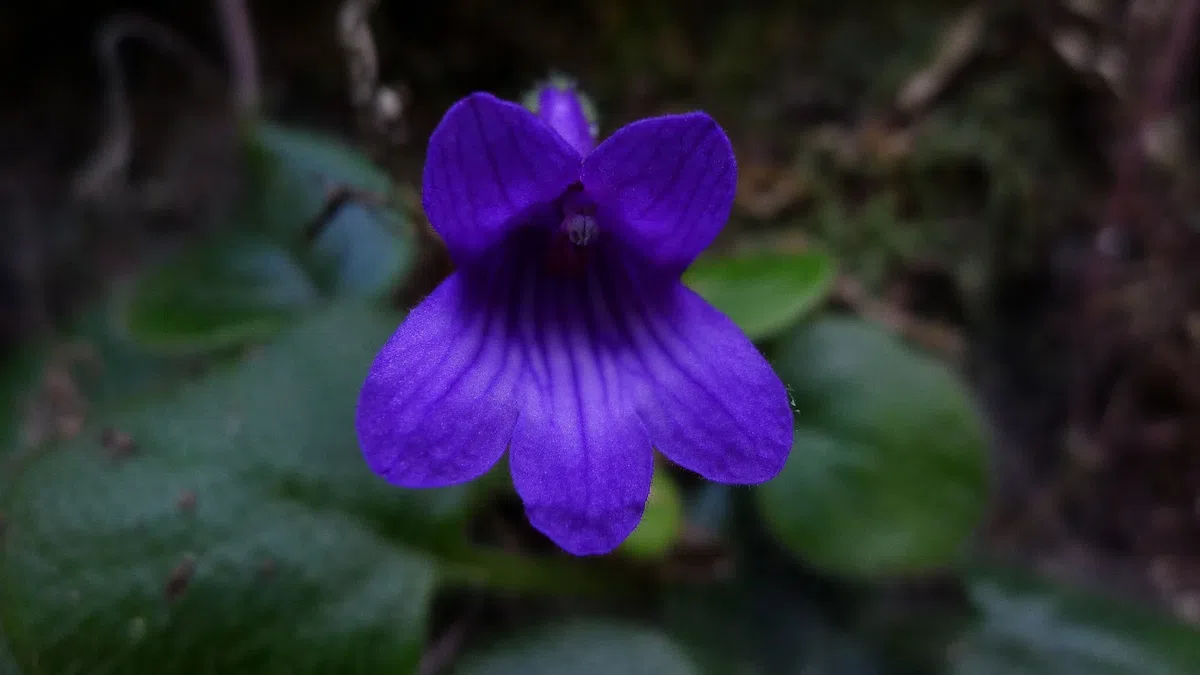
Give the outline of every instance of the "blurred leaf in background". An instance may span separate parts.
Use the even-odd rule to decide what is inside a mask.
[[[967,577],[970,598],[979,616],[978,621],[948,653],[951,675],[1189,675],[1200,672],[1200,631],[1155,613],[1120,602],[1088,596],[1010,573],[982,572]]]
[[[9,454],[23,445],[22,435],[29,395],[36,385],[45,356],[43,348],[30,347],[13,353],[0,368],[0,467]]]
[[[124,406],[96,418],[76,441],[48,449],[27,465],[4,504],[8,527],[0,572],[0,614],[19,661],[52,673],[76,671],[122,673],[167,672],[408,672],[418,661],[424,640],[428,604],[440,578],[440,555],[462,534],[466,492],[462,489],[398,492],[374,477],[361,461],[351,428],[358,385],[376,348],[394,329],[394,319],[356,306],[342,306],[315,317],[260,354],[163,399]],[[105,438],[119,433],[127,447],[115,448]]]
[[[357,151],[322,136],[259,122],[251,124],[245,134],[251,181],[229,227],[143,275],[126,300],[122,313],[125,330],[140,344],[159,351],[193,353],[241,345],[271,336],[300,313],[338,297],[378,297],[393,291],[412,267],[413,241],[406,221],[393,203],[392,185],[386,173]]]
[[[656,461],[657,465],[653,477],[650,493],[642,519],[634,531],[621,545],[618,550],[623,554],[642,559],[654,559],[664,557],[677,542],[684,524],[682,501],[677,481],[662,461]]]
[[[728,568],[703,583],[683,581],[669,584],[664,590],[662,620],[670,634],[690,651],[704,675],[879,675],[900,672],[886,669],[877,648],[848,626],[845,617],[852,615],[857,601],[852,593],[802,569],[763,532],[761,521],[747,489],[713,485],[716,489],[703,491],[689,509],[690,520],[721,533],[721,539],[729,548]]]
[[[982,518],[987,501],[985,440],[981,423],[962,384],[944,365],[912,350],[878,328],[856,319],[827,318],[800,326],[778,346],[777,368],[793,395],[797,421],[793,453],[780,476],[756,489],[764,516],[783,544],[805,561],[836,573],[860,575],[891,575],[927,571],[953,565]]]
[[[763,253],[733,257],[705,256],[694,262],[684,275],[684,282],[732,320],[754,341],[770,337],[794,323],[820,304],[832,289],[835,270],[833,259],[823,253],[812,251],[802,254],[785,254]]]
[[[594,621],[576,621],[533,632],[466,658],[457,675],[557,675],[567,672],[577,675],[696,675],[700,674],[680,647],[654,629],[632,625]]]

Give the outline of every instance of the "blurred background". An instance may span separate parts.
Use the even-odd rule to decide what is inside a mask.
[[[0,15],[0,673],[519,673],[733,675],[1170,675],[1200,672],[1200,194],[1196,61],[1200,0],[912,0],[548,3],[224,0],[182,3],[8,0]],[[684,278],[759,343],[793,393],[798,422],[793,456],[777,480],[751,489],[714,485],[661,463],[644,523],[615,554],[594,560],[565,556],[527,525],[503,464],[471,485],[416,493],[390,488],[364,466],[353,432],[353,407],[369,361],[406,312],[452,270],[420,210],[420,174],[428,134],[452,101],[479,89],[515,100],[554,71],[573,76],[598,107],[602,136],[639,117],[703,108],[727,128],[740,162],[738,197],[726,231]]]

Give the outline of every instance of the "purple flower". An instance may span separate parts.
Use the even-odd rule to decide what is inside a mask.
[[[711,480],[744,485],[769,480],[782,469],[792,444],[792,416],[785,388],[756,348],[731,321],[679,282],[682,271],[710,244],[728,218],[736,184],[736,164],[728,138],[713,119],[701,112],[645,119],[626,126],[582,157],[594,144],[580,108],[553,97],[535,113],[479,92],[454,104],[431,136],[423,180],[423,206],[431,224],[443,239],[458,270],[412,311],[378,355],[364,383],[357,411],[357,432],[369,466],[392,484],[416,489],[466,482],[485,473],[508,449],[512,479],[532,524],[566,551],[579,555],[607,553],[621,543],[640,521],[650,489],[655,448],[672,461]]]

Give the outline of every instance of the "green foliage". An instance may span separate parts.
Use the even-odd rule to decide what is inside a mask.
[[[830,591],[815,579],[805,578],[771,549],[755,544],[742,526],[729,536],[736,549],[733,576],[702,585],[678,585],[668,588],[663,610],[663,621],[673,637],[686,646],[705,675],[805,675],[809,673],[827,673],[841,675],[877,675],[885,672],[872,644],[834,621],[820,600]]]
[[[0,632],[0,675],[20,675],[20,670],[17,665],[8,646],[7,641],[2,632]]]
[[[706,484],[659,467],[643,522],[614,557],[586,562],[544,552],[544,540],[517,521],[504,463],[474,485],[426,492],[393,489],[366,469],[354,439],[353,408],[367,365],[398,320],[368,307],[405,282],[413,257],[411,232],[394,202],[390,177],[361,153],[324,137],[255,120],[243,130],[249,182],[225,226],[143,275],[114,311],[91,311],[74,331],[98,351],[105,373],[81,378],[90,420],[79,437],[0,465],[0,675],[31,673],[410,673],[468,626],[449,670],[464,675],[577,672],[682,675],[1172,675],[1200,672],[1197,633],[1159,616],[1038,584],[1019,584],[961,566],[985,505],[985,439],[969,393],[948,368],[861,321],[810,317],[831,291],[836,265],[878,291],[898,262],[933,259],[976,290],[993,255],[1054,215],[1058,202],[1073,202],[1062,136],[1039,110],[1057,91],[1050,77],[987,64],[932,109],[900,122],[891,114],[896,93],[929,59],[955,12],[948,2],[835,4],[806,1],[769,10],[732,6],[708,17],[704,40],[692,40],[672,6],[620,1],[588,19],[618,91],[598,98],[612,103],[638,81],[639,99],[680,102],[701,97],[741,146],[766,141],[769,157],[794,156],[800,215],[757,225],[800,227],[830,253],[701,257],[683,279],[767,349],[794,397],[797,421],[793,455],[777,480],[751,488]],[[967,597],[881,619],[880,601],[909,575],[933,573]],[[0,373],[0,454],[10,446],[20,424],[18,405],[47,357],[39,351]],[[762,83],[796,82],[795,68],[815,77],[783,92]],[[468,532],[509,549],[483,549]],[[543,628],[509,630],[533,616]],[[112,318],[133,342],[113,338]],[[770,127],[764,140],[749,127]]]
[[[676,542],[683,525],[683,507],[678,487],[674,478],[664,466],[659,465],[654,474],[650,494],[642,520],[634,531],[619,549],[630,557],[650,559],[659,558],[665,555]]]
[[[412,240],[401,214],[385,202],[392,198],[389,177],[359,153],[323,137],[259,122],[250,126],[245,137],[252,180],[229,228],[143,275],[127,300],[121,315],[125,329],[141,345],[161,351],[192,353],[243,345],[271,336],[301,313],[339,297],[376,297],[390,292],[410,270]],[[337,209],[326,208],[338,190],[345,192]]]
[[[566,671],[579,675],[607,675],[611,673],[626,675],[697,675],[698,672],[680,648],[655,630],[622,624],[591,622],[573,622],[532,633],[478,655],[468,657],[457,675],[557,675]]]
[[[353,439],[353,410],[358,386],[375,349],[394,327],[390,319],[361,309],[344,308],[322,314],[245,364],[216,374],[162,401],[130,406],[104,415],[75,442],[49,450],[28,466],[6,499],[7,533],[0,573],[0,613],[20,661],[51,673],[79,671],[116,673],[161,672],[404,672],[416,664],[423,641],[428,603],[438,581],[438,555],[462,528],[466,493],[461,489],[414,492],[393,491],[364,467]],[[117,429],[133,439],[126,458],[112,459],[100,443],[103,428]]]
[[[950,652],[950,675],[1189,675],[1200,671],[1200,632],[1142,609],[1058,589],[1043,583],[1016,579],[1011,575],[977,574],[968,580],[971,599],[980,615],[977,623]]]
[[[300,312],[317,304],[322,296],[311,279],[287,251],[262,237],[239,235],[215,240],[190,252],[181,259],[159,268],[141,280],[124,314],[127,330],[140,344],[160,350],[200,351],[242,344],[272,336]]]
[[[733,320],[751,339],[758,340],[770,337],[794,323],[823,301],[832,288],[835,268],[832,259],[816,251],[802,254],[779,254],[763,253],[738,257],[704,257],[696,261],[684,275],[685,283]]]
[[[981,518],[986,500],[984,440],[981,426],[960,383],[943,365],[911,350],[871,325],[847,319],[827,319],[799,327],[781,346],[777,368],[793,393],[798,425],[792,455],[780,477],[758,488],[759,501],[767,521],[784,544],[806,561],[835,572],[860,575],[885,575],[926,571],[952,564]]]
[[[27,399],[30,392],[35,387],[38,371],[44,360],[43,350],[31,348],[14,353],[6,363],[0,364],[0,467],[8,454],[19,447],[24,414],[28,403]]]

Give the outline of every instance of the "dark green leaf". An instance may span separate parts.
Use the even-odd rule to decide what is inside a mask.
[[[339,297],[371,297],[391,289],[393,284],[404,276],[410,264],[409,243],[400,239],[396,233],[403,232],[404,222],[399,213],[393,210],[379,210],[352,202],[343,206],[315,239],[305,259],[317,282],[327,294]]]
[[[2,631],[0,631],[0,675],[20,675],[20,670],[12,656]]]
[[[246,210],[250,217],[286,239],[297,241],[314,224],[319,234],[310,249],[304,249],[304,259],[319,286],[328,293],[345,296],[370,296],[385,293],[408,272],[412,261],[412,241],[402,214],[387,204],[392,198],[391,180],[385,172],[360,152],[329,138],[260,121],[251,128],[248,141],[257,158],[259,179]],[[347,189],[351,192],[345,204],[329,214],[328,222],[318,225],[316,221],[334,192]]]
[[[1019,584],[997,577],[976,577],[969,582],[971,597],[980,614],[978,624],[950,651],[952,675],[1193,675],[1200,671],[1200,631],[1140,608],[1051,587],[1046,584]]]
[[[856,606],[856,600],[824,579],[799,571],[793,561],[762,533],[758,515],[740,496],[740,490],[736,488],[721,530],[734,575],[705,584],[681,583],[666,587],[663,618],[671,636],[687,648],[705,675],[881,675],[886,672],[872,645],[831,615],[844,616]],[[689,512],[706,507],[697,503]]]
[[[246,141],[252,170],[244,201],[239,205],[229,234],[208,241],[145,275],[136,286],[125,319],[127,332],[142,345],[158,350],[198,352],[245,344],[273,335],[300,311],[310,309],[324,299],[347,297],[378,297],[389,293],[407,274],[412,264],[412,238],[402,214],[388,204],[392,198],[389,176],[361,154],[335,140],[258,121],[247,128]],[[331,200],[341,190],[347,197]]]
[[[123,310],[124,324],[129,332],[140,344],[157,350],[187,352],[226,348],[273,335],[299,310],[311,308],[321,300],[321,294],[306,273],[286,250],[259,236],[237,236],[216,239],[151,272],[139,280]]]
[[[684,275],[685,283],[733,320],[751,339],[758,340],[771,336],[795,322],[824,299],[831,288],[834,275],[834,263],[827,255],[814,251],[802,254],[760,254],[731,258],[707,257],[697,260]]]
[[[310,177],[380,194],[386,194],[390,188],[391,181],[387,173],[359,151],[329,137],[264,121],[258,121],[250,130],[249,138],[254,147],[284,161],[291,170],[301,174],[307,173]],[[310,203],[319,204],[316,200]]]
[[[22,431],[28,411],[29,398],[37,384],[38,376],[44,366],[46,357],[45,349],[25,348],[14,352],[7,360],[0,365],[0,465],[14,451],[22,445]]]
[[[423,644],[427,607],[439,577],[437,552],[459,538],[465,506],[463,490],[404,491],[391,488],[367,469],[354,440],[353,419],[359,385],[375,351],[394,328],[394,320],[362,309],[343,308],[321,314],[237,367],[218,372],[168,398],[103,414],[74,442],[47,451],[28,464],[1,506],[8,519],[0,567],[0,616],[18,663],[48,673],[259,673],[412,673]],[[121,459],[101,443],[103,428],[118,430],[132,439]]]
[[[698,672],[679,648],[667,638],[652,630],[625,625],[590,623],[573,623],[544,630],[469,659],[457,672],[462,675],[558,675],[565,673],[576,675],[694,675]]]
[[[845,319],[830,319],[800,327],[782,346],[776,369],[791,387],[797,412],[797,429],[791,458],[779,477],[757,489],[760,506],[779,539],[795,553],[813,564],[840,573],[869,575],[919,572],[951,563],[981,517],[986,498],[984,441],[981,425],[963,386],[944,366],[864,322]]]

